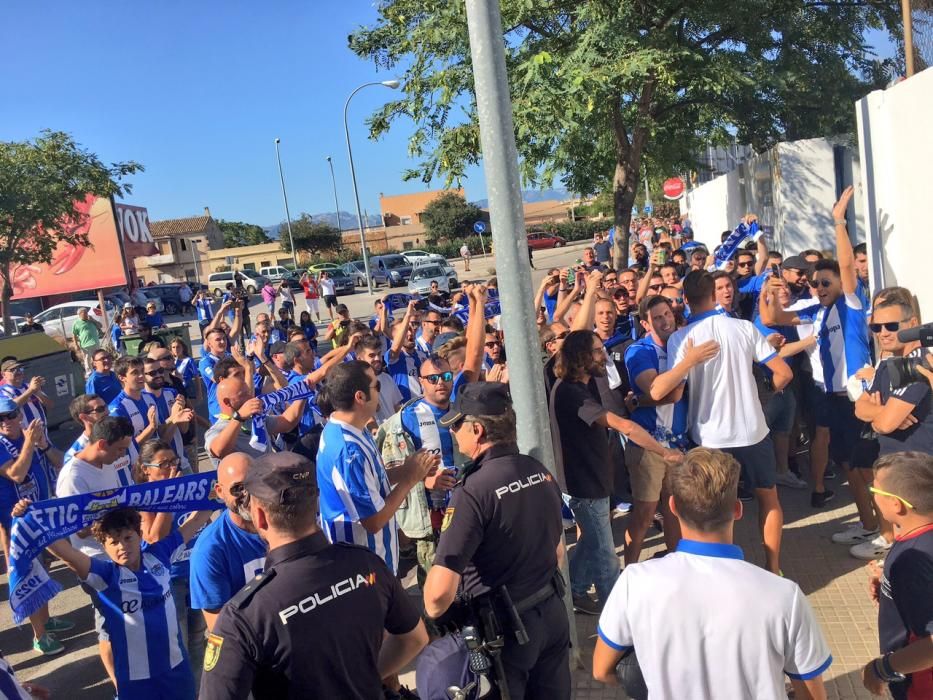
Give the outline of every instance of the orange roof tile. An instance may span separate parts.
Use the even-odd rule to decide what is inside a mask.
[[[154,238],[163,238],[193,233],[201,233],[205,231],[211,219],[210,216],[203,215],[199,216],[178,219],[174,219],[159,221],[150,221],[149,228]]]

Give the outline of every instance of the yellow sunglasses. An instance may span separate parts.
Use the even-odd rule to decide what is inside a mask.
[[[869,486],[869,491],[874,494],[892,497],[902,502],[906,506],[910,509],[914,509],[913,505],[905,499],[895,494],[882,490],[878,489],[873,486]]]

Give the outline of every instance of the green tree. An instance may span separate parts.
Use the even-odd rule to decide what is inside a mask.
[[[421,218],[426,230],[429,240],[436,241],[468,236],[473,232],[473,225],[482,218],[483,214],[482,210],[473,204],[467,203],[463,196],[456,192],[446,192],[427,204]]]
[[[339,229],[326,223],[315,223],[309,214],[303,212],[298,219],[291,221],[291,229],[296,251],[308,252],[312,255],[339,249],[341,245],[341,235]],[[283,251],[291,253],[287,225],[284,221],[280,226],[280,243]]]
[[[269,243],[270,241],[262,227],[254,224],[249,224],[244,222],[234,221],[217,220],[218,227],[223,231],[225,248],[255,245]]]
[[[79,248],[88,245],[88,212],[85,202],[89,193],[101,197],[122,196],[131,192],[131,185],[118,183],[125,177],[143,170],[142,166],[132,161],[104,164],[97,156],[82,148],[69,134],[44,129],[33,141],[0,142],[0,276],[2,280],[2,308],[4,328],[11,328],[9,303],[14,293],[13,285],[16,274],[30,265],[51,263],[57,247],[62,242]]]
[[[883,29],[896,36],[900,30],[897,0],[657,0],[653,2],[606,0],[500,0],[520,167],[526,184],[548,184],[559,176],[569,191],[586,195],[606,190],[613,192],[613,214],[622,251],[628,246],[628,226],[643,168],[655,177],[692,169],[702,143],[723,141],[734,132],[739,141],[760,149],[779,141],[851,131],[855,119],[851,102],[885,81],[889,66],[877,61],[865,38],[866,29]],[[480,142],[464,3],[439,0],[383,0],[375,25],[358,29],[349,39],[351,50],[386,71],[401,72],[404,95],[375,112],[369,122],[371,137],[376,139],[398,121],[415,124],[408,151],[422,162],[405,173],[406,178],[461,180],[466,168],[480,158]]]

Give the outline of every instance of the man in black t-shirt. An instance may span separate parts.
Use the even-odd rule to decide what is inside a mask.
[[[607,428],[612,428],[648,451],[660,454],[667,460],[678,461],[681,453],[660,446],[642,427],[605,408],[593,378],[605,376],[608,357],[599,336],[590,331],[574,331],[567,336],[559,352],[555,367],[558,380],[553,387],[550,398],[551,427],[562,490],[570,496],[570,506],[581,533],[570,557],[570,576],[575,610],[587,614],[598,614],[601,603],[605,602],[619,573],[619,564],[611,531],[609,498],[613,483],[613,469]],[[591,584],[595,584],[600,604],[595,603],[586,595]]]
[[[236,497],[247,501],[252,523],[269,547],[264,573],[252,580],[224,606],[207,641],[200,696],[204,700],[254,697],[258,700],[289,697],[382,698],[382,679],[396,673],[414,658],[427,643],[427,634],[419,613],[396,578],[377,554],[356,545],[329,544],[316,522],[318,497],[314,464],[293,452],[267,454],[254,460]]]

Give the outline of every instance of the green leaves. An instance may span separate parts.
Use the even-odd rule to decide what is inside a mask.
[[[233,221],[217,220],[218,227],[223,231],[225,247],[235,247],[261,244],[270,242],[263,228],[260,226],[243,222]]]
[[[290,222],[292,237],[296,251],[304,251],[314,254],[339,249],[341,242],[341,235],[339,229],[328,224],[314,222],[309,214],[303,212],[299,218]],[[284,221],[279,228],[280,236],[280,242],[282,250],[290,253],[291,249],[289,241],[288,229]]]
[[[474,223],[482,218],[482,211],[474,205],[468,204],[460,192],[446,192],[429,203],[421,214],[421,221],[425,227],[429,240],[434,241],[447,240],[471,235]]]

